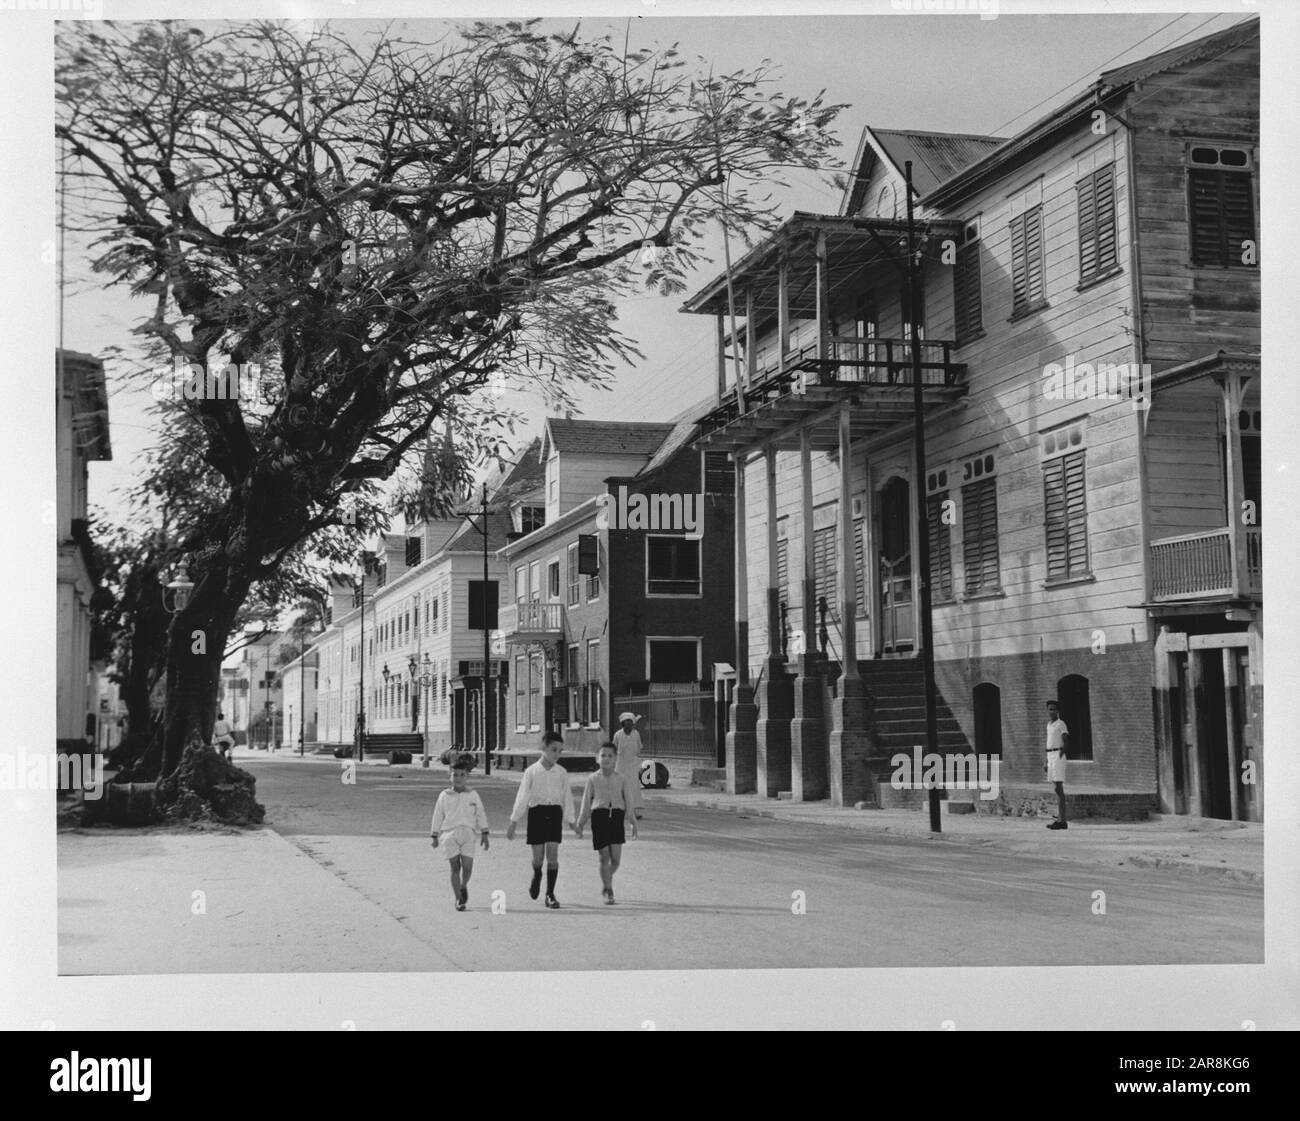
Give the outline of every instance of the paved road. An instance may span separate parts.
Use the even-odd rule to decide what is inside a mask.
[[[491,850],[476,860],[469,911],[459,914],[452,905],[445,860],[428,844],[428,823],[437,792],[448,784],[444,773],[359,766],[354,784],[343,783],[337,765],[247,757],[239,761],[256,775],[268,825],[375,908],[403,926],[426,951],[422,961],[369,960],[369,969],[478,970],[702,968],[1201,963],[1242,963],[1263,961],[1263,897],[1261,885],[1226,883],[1170,870],[1104,867],[872,834],[840,827],[743,818],[696,807],[648,803],[641,840],[626,845],[615,907],[601,905],[595,852],[568,832],[561,848],[560,911],[549,911],[527,897],[530,861],[523,841],[505,842],[504,831],[518,776],[474,776],[495,833]]]

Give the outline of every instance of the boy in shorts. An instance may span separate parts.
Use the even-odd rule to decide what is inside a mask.
[[[584,826],[590,819],[592,826],[592,845],[599,855],[603,899],[608,906],[614,904],[613,878],[620,865],[622,847],[625,842],[625,824],[630,827],[632,839],[637,837],[637,823],[631,812],[635,807],[634,797],[627,774],[616,772],[618,749],[614,743],[606,742],[599,750],[599,771],[589,776],[585,786],[577,827],[577,836],[581,839]]]
[[[543,738],[541,758],[524,771],[506,833],[507,840],[513,840],[518,822],[527,818],[526,840],[532,849],[533,874],[529,890],[530,898],[537,899],[540,889],[543,855],[546,859],[547,871],[546,907],[557,910],[560,906],[555,896],[555,886],[558,875],[558,847],[561,842],[563,826],[566,821],[575,828],[572,797],[567,772],[557,764],[563,745],[562,737],[557,732],[546,732]]]
[[[451,768],[452,786],[441,793],[436,803],[431,824],[432,844],[434,848],[442,847],[449,862],[451,883],[457,911],[465,911],[468,900],[468,883],[472,874],[475,833],[479,833],[483,850],[489,849],[489,831],[486,813],[479,794],[466,786],[467,775],[473,764],[473,755],[450,751],[442,756],[440,761]]]

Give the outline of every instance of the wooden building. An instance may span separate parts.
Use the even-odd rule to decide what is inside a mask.
[[[1088,89],[1010,139],[866,129],[840,215],[795,214],[731,270],[697,292],[684,309],[718,317],[717,403],[701,420],[701,447],[729,452],[736,466],[737,637],[742,651],[727,757],[730,788],[845,803],[887,797],[891,754],[923,742],[918,520],[926,515],[941,750],[999,755],[1004,794],[1043,795],[1045,702],[1056,698],[1071,732],[1069,793],[1214,817],[1262,817],[1260,452],[1258,230],[1258,21],[1252,21],[1103,74]],[[911,327],[916,321],[926,436],[925,478],[916,478]],[[923,299],[913,309],[905,282],[910,229]],[[915,226],[908,227],[905,166],[911,163]]]

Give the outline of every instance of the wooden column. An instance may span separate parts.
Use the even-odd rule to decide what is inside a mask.
[[[744,452],[737,452],[735,458],[735,534],[734,563],[736,631],[737,686],[749,685],[747,535],[746,472]]]
[[[800,534],[803,548],[802,587],[804,650],[811,655],[817,650],[817,613],[814,552],[813,493],[811,463],[811,441],[809,429],[805,426],[800,432],[801,509]]]
[[[1201,772],[1199,715],[1203,704],[1200,659],[1200,650],[1188,649],[1187,656],[1186,695],[1184,699],[1184,741],[1186,752],[1184,773],[1187,813],[1199,816],[1203,814],[1200,776]]]
[[[735,465],[735,527],[734,548],[736,621],[735,640],[736,683],[734,688],[730,730],[727,735],[726,767],[728,793],[751,793],[756,789],[757,773],[756,745],[757,707],[754,702],[754,691],[749,679],[747,542],[746,533],[747,519],[744,452],[737,451],[734,455]]]
[[[759,716],[756,725],[756,789],[760,793],[772,798],[791,790],[791,719],[793,712],[793,694],[780,644],[779,591],[777,573],[777,470],[775,446],[769,444],[765,450],[766,582],[765,595],[767,610],[767,647],[763,674],[754,694]]]
[[[768,620],[768,659],[781,656],[780,637],[777,514],[777,471],[776,448],[769,444],[765,453],[766,481],[767,578]]]
[[[793,660],[798,670],[793,688],[790,742],[792,800],[799,801],[825,799],[830,792],[826,713],[826,687],[823,675],[823,663],[817,651],[817,620],[813,558],[813,505],[810,432],[805,426],[800,432],[800,516],[797,531],[792,527],[786,538],[792,544],[796,533],[802,542],[802,601],[801,652]]]
[[[1248,584],[1246,569],[1246,547],[1241,505],[1244,495],[1244,483],[1242,467],[1242,451],[1238,416],[1243,395],[1241,377],[1229,374],[1221,383],[1225,418],[1225,444],[1227,463],[1227,507],[1233,595],[1244,595]]]
[[[850,445],[852,404],[846,400],[841,404],[839,418],[840,493],[839,508],[840,533],[839,538],[840,551],[838,580],[843,638],[844,679],[859,677],[856,636],[856,589],[851,499]]]
[[[790,331],[788,277],[788,263],[783,255],[778,265],[778,332],[779,366],[781,372],[785,371],[787,353],[789,349]]]
[[[1238,647],[1226,647],[1221,650],[1222,664],[1226,742],[1229,770],[1230,809],[1232,820],[1243,820],[1245,816],[1241,812],[1239,789],[1241,771],[1237,716],[1244,698],[1237,694],[1237,701],[1234,706],[1234,687],[1236,680],[1236,655]]]
[[[819,360],[826,360],[830,358],[830,302],[829,267],[826,235],[824,231],[819,231],[816,240],[816,313],[817,335],[817,355]]]

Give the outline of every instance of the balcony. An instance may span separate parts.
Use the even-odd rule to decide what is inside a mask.
[[[525,602],[505,606],[500,613],[501,634],[505,643],[516,645],[562,639],[564,634],[564,605],[559,603]]]
[[[1262,598],[1262,530],[1258,527],[1244,527],[1239,537],[1236,551],[1232,539],[1233,527],[1225,527],[1215,530],[1161,539],[1150,543],[1153,600],[1158,603],[1221,598]],[[1234,571],[1234,551],[1242,554],[1239,572]]]

